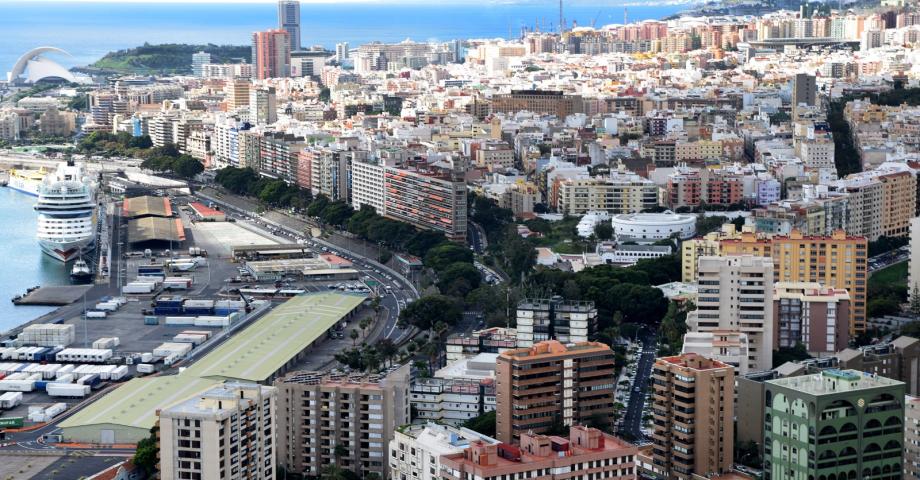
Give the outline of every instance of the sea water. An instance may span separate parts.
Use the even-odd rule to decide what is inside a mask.
[[[38,285],[44,286],[69,284],[69,273],[66,266],[42,253],[36,241],[37,214],[33,209],[38,197],[30,196],[6,187],[0,187],[0,248],[0,332],[8,330],[53,310],[53,307],[28,306],[16,306],[10,301],[13,297],[24,293],[27,288]]]
[[[277,9],[275,2],[241,3],[150,2],[24,1],[0,0],[0,32],[4,33],[0,46],[0,73],[9,71],[19,56],[31,49],[41,46],[52,46],[64,49],[73,56],[49,55],[55,60],[68,67],[89,65],[109,52],[141,45],[166,43],[250,45],[252,32],[277,27]],[[446,2],[435,1],[380,1],[375,3],[335,2],[302,4],[302,46],[321,45],[332,50],[337,42],[348,42],[352,48],[374,41],[398,42],[408,38],[418,41],[519,36],[523,27],[533,28],[536,22],[555,29],[559,18],[558,2],[554,0],[504,1],[476,0]],[[566,0],[564,10],[565,23],[570,27],[573,21],[582,26],[622,23],[626,7],[629,22],[667,17],[684,9],[689,5],[657,1],[637,5],[614,1],[578,1]]]

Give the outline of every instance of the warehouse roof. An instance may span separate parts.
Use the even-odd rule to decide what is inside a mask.
[[[177,218],[145,217],[128,221],[128,243],[139,243],[153,241],[168,241],[179,242],[185,240],[185,234],[181,219]]]
[[[222,344],[200,361],[185,370],[201,377],[212,377],[260,382],[267,380],[284,366],[288,361],[306,348],[330,328],[364,301],[365,296],[326,292],[318,294],[299,296],[279,306],[255,324]]]
[[[166,217],[171,217],[173,213],[168,198],[164,197],[148,196],[141,196],[139,197],[126,198],[123,203],[122,215],[129,218],[133,218],[149,216]]]
[[[324,334],[329,328],[363,302],[365,296],[333,292],[326,292],[318,294],[304,295],[292,298],[231,338],[177,375],[133,379],[62,422],[59,426],[64,429],[99,424],[148,429],[155,424],[156,410],[170,406],[208,389],[226,379],[236,379],[258,382],[266,381],[291,359]]]

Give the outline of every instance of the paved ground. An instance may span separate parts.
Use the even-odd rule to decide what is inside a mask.
[[[28,305],[39,305],[58,306],[67,305],[76,301],[81,298],[83,294],[92,288],[88,285],[71,285],[67,286],[48,286],[39,288],[31,292],[23,298],[18,300],[17,304]]]
[[[51,465],[58,461],[60,457],[54,456],[6,456],[0,457],[0,480],[19,480],[36,478],[37,475]]]
[[[73,480],[87,477],[97,473],[117,463],[125,460],[125,456],[110,456],[106,455],[96,456],[93,452],[85,451],[73,451],[67,456],[59,457],[50,465],[38,472],[33,476],[28,478],[35,480]]]

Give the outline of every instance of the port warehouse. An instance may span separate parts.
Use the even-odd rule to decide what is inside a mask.
[[[234,380],[268,384],[297,365],[315,345],[321,342],[328,330],[341,321],[350,318],[365,300],[365,296],[334,292],[325,292],[294,297],[279,306],[176,375],[136,378],[115,389],[61,423],[61,435],[65,441],[105,444],[134,443],[148,436],[156,421],[156,412],[204,391],[226,380]]]
[[[127,220],[128,242],[133,245],[172,242],[181,242],[185,240],[185,232],[180,218],[174,217],[174,213],[168,198],[151,196],[126,198],[123,202],[122,215]]]

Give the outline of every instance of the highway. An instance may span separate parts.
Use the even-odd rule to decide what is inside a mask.
[[[309,236],[293,222],[309,223],[299,218],[291,218],[292,224],[284,224],[266,219],[264,215],[251,211],[229,202],[227,198],[216,198],[198,192],[199,196],[207,201],[220,205],[223,209],[239,218],[246,218],[254,220],[242,220],[259,226],[277,230],[280,236],[293,243],[300,243],[321,249],[323,248],[352,262],[355,268],[359,270],[363,277],[368,277],[378,283],[381,299],[380,306],[389,313],[383,320],[383,326],[373,330],[382,333],[377,336],[367,338],[368,344],[380,338],[388,338],[399,344],[408,340],[415,333],[410,329],[401,329],[398,324],[399,313],[409,303],[419,298],[419,293],[414,285],[397,272],[376,261],[324,239]],[[390,286],[390,293],[386,292],[386,286]]]

